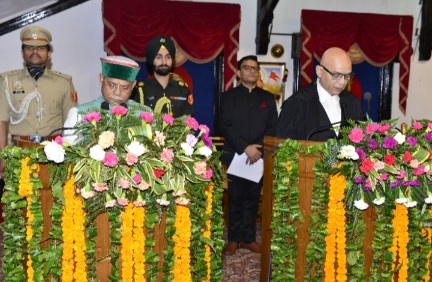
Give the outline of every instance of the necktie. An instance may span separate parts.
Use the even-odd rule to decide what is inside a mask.
[[[40,76],[44,73],[46,66],[27,66],[27,69],[32,77],[37,81]]]

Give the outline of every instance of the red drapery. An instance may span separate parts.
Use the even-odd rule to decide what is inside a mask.
[[[348,51],[352,46],[356,45],[366,61],[372,65],[380,67],[386,65],[399,55],[400,67],[399,79],[400,83],[399,106],[402,112],[406,114],[406,106],[409,82],[410,60],[412,52],[411,46],[413,23],[413,16],[386,15],[359,13],[331,12],[325,11],[303,10],[301,18],[302,22],[302,33],[301,74],[303,81],[303,87],[312,81],[314,69],[313,62],[313,57],[319,60],[326,49],[330,47],[336,46]]]
[[[138,61],[145,61],[145,49],[151,38],[157,35],[163,35],[170,36],[186,58],[196,63],[206,63],[211,61],[215,58],[224,50],[224,91],[232,87],[236,77],[237,54],[239,42],[240,5],[236,4],[204,3],[175,1],[137,0],[103,0],[104,42],[105,51],[110,55],[118,55],[123,53]]]

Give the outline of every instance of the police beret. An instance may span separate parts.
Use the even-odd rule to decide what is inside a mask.
[[[175,47],[174,43],[169,37],[165,36],[157,36],[153,38],[152,38],[148,44],[146,50],[146,60],[148,64],[152,65],[154,60],[154,59],[162,46],[163,46],[167,49],[173,60],[175,59],[176,48]]]
[[[106,77],[114,78],[124,80],[131,82],[135,81],[137,75],[140,69],[140,67],[138,63],[131,59],[123,56],[108,56],[100,59],[102,64],[102,75]]]
[[[47,30],[41,27],[37,26],[29,26],[24,28],[23,28],[20,33],[20,39],[22,43],[22,44],[34,46],[42,46],[47,45],[51,42],[52,38],[51,33]]]

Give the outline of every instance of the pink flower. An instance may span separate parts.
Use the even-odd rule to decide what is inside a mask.
[[[141,207],[146,206],[146,201],[142,199],[141,200],[137,200],[133,202],[133,205],[136,207]]]
[[[101,120],[101,116],[100,112],[90,112],[83,117],[83,121],[86,122],[90,122],[94,124],[97,122],[99,122]]]
[[[164,114],[162,118],[164,122],[170,125],[171,126],[173,125],[174,119],[173,117],[167,114]]]
[[[104,165],[109,166],[107,167],[112,167],[116,166],[118,162],[118,158],[116,154],[113,152],[111,152],[106,154],[103,160]]]
[[[175,199],[175,202],[177,205],[186,206],[190,203],[190,200],[183,197],[182,197]]]
[[[142,179],[141,180],[141,175],[139,174],[137,174],[132,178],[136,184],[139,184],[140,183]]]
[[[138,185],[138,189],[142,191],[149,189],[150,185],[150,184],[144,181],[141,181]]]
[[[197,130],[199,125],[196,119],[192,117],[187,117],[186,122],[187,126],[194,130]]]
[[[98,192],[100,192],[107,191],[108,189],[107,185],[105,184],[107,183],[93,183],[91,184],[94,190]]]
[[[63,145],[63,140],[62,136],[58,135],[60,136],[55,136],[57,137],[53,140],[58,144],[61,145]]]
[[[398,179],[403,179],[407,174],[407,172],[403,170],[401,170],[399,174],[396,176],[394,176]]]
[[[129,202],[126,198],[121,198],[117,200],[117,203],[122,206],[126,206],[130,203]]]
[[[110,208],[116,206],[116,200],[109,200],[111,201],[107,201],[105,204],[105,207],[108,208]]]
[[[210,129],[205,125],[203,124],[199,126],[200,131],[204,134],[208,134],[206,135],[210,134]]]
[[[118,181],[119,188],[120,187],[124,189],[126,189],[130,188],[130,182],[125,178],[120,178]]]
[[[414,169],[413,174],[417,176],[424,174],[426,172],[425,167],[426,166],[421,165],[419,166],[418,167]]]
[[[99,145],[104,149],[106,149],[114,145],[115,136],[114,132],[108,131],[104,131],[99,135],[98,144]]]
[[[205,179],[211,179],[213,172],[211,168],[209,168],[203,176]]]
[[[154,117],[152,113],[145,112],[141,112],[140,115],[141,119],[145,121],[147,123],[149,123],[153,121],[154,119]]]
[[[170,202],[171,201],[169,201],[165,199],[157,199],[156,201],[159,205],[164,206],[168,206]]]
[[[384,133],[390,129],[391,127],[391,125],[389,124],[383,124],[385,125],[380,125],[378,129],[378,132],[383,133]]]
[[[202,161],[198,161],[195,165],[194,167],[194,171],[196,175],[201,175],[205,174],[207,169],[207,165],[206,162]]]
[[[380,125],[373,123],[369,123],[371,124],[367,124],[366,127],[366,133],[369,135],[373,133],[378,130],[379,126]]]
[[[163,132],[157,131],[155,131],[155,135],[154,140],[155,143],[160,146],[164,146],[165,144],[166,135],[165,137],[163,134]]]
[[[419,161],[416,159],[411,159],[410,164],[409,162],[410,167],[415,168],[415,169],[419,167]]]
[[[123,116],[127,114],[128,110],[128,109],[122,106],[120,106],[116,105],[118,106],[113,106],[111,112],[113,114],[117,116]]]
[[[432,122],[428,122],[427,125],[428,129],[432,130]]]
[[[95,192],[90,190],[90,192],[89,190],[88,192],[86,188],[82,188],[80,192],[82,197],[85,199],[87,199],[91,198],[95,196]]]
[[[384,168],[384,163],[380,161],[378,161],[374,163],[374,169],[378,171],[379,170],[385,169]]]
[[[413,122],[412,127],[416,130],[420,130],[422,127],[421,123],[419,122]]]
[[[360,143],[364,138],[365,137],[361,128],[353,128],[351,132],[348,137],[349,137],[350,140],[355,143]]]
[[[161,159],[163,161],[168,162],[166,163],[170,163],[172,162],[174,157],[174,153],[173,153],[172,149],[166,148],[164,148],[161,154],[160,160]]]
[[[128,152],[125,159],[126,163],[130,166],[134,165],[136,162],[137,164],[138,158],[135,154]]]

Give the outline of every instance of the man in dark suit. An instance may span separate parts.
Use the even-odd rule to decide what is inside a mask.
[[[352,94],[344,90],[348,82],[353,76],[351,60],[346,51],[337,47],[333,47],[326,50],[323,55],[320,64],[316,66],[317,81],[289,97],[283,104],[279,118],[277,130],[277,136],[283,138],[288,138],[300,140],[325,141],[338,135],[338,127],[349,119],[356,120],[362,118],[360,101]]]
[[[259,65],[256,55],[242,57],[238,63],[237,75],[240,79],[240,85],[226,92],[221,95],[220,118],[220,130],[225,139],[224,146],[224,153],[221,159],[224,164],[229,167],[236,153],[246,157],[246,164],[254,164],[262,157],[264,136],[274,136],[276,131],[277,115],[276,103],[273,94],[257,86],[259,74]],[[238,176],[228,172],[228,242],[222,251],[223,255],[233,255],[239,247],[248,249],[253,252],[260,253],[260,246],[256,241],[256,220],[262,183],[262,178],[258,183]]]

